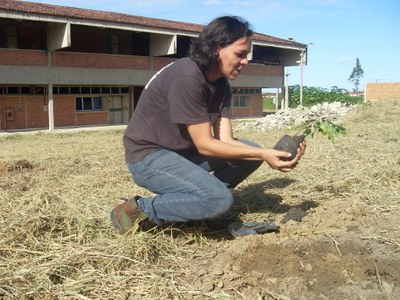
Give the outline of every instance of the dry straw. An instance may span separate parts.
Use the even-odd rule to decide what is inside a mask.
[[[0,135],[0,298],[9,299],[214,299],[213,295],[187,279],[187,275],[196,257],[207,259],[218,248],[222,249],[224,244],[237,242],[225,240],[224,235],[204,231],[201,226],[190,230],[171,228],[149,233],[143,232],[131,237],[120,237],[112,228],[108,218],[109,211],[124,198],[138,194],[150,196],[149,192],[134,185],[123,161],[122,130],[109,131],[14,134]],[[349,134],[333,143],[319,137],[308,141],[307,153],[296,171],[288,174],[275,173],[264,165],[233,193],[237,199],[233,215],[242,219],[267,219],[279,215],[290,205],[312,206],[334,198],[339,201],[363,202],[375,209],[376,214],[385,214],[399,210],[400,200],[400,128],[399,123],[400,101],[367,104],[349,113],[344,122]],[[237,132],[236,134],[252,139],[270,148],[285,131],[274,132]],[[381,233],[380,238],[394,245],[399,245],[399,227]],[[363,237],[367,239],[379,238],[374,234]],[[327,237],[331,232],[323,232]]]

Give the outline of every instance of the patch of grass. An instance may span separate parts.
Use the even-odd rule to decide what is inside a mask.
[[[8,135],[4,138],[7,140],[12,140],[21,139],[23,136],[20,134],[12,134]]]
[[[255,241],[266,246],[272,240],[316,235],[316,231],[329,233],[344,225],[333,218],[346,213],[339,210],[344,203],[352,210],[352,204],[361,202],[371,207],[375,213],[400,212],[400,133],[398,123],[400,106],[389,101],[369,104],[351,112],[343,123],[349,133],[334,144],[317,136],[308,142],[307,152],[295,172],[287,174],[274,172],[265,164],[235,190],[234,195],[237,201],[234,214],[244,220],[267,220],[285,212],[292,207],[317,207],[333,201],[340,213],[328,210],[326,219],[303,225],[302,231],[231,240],[220,234],[197,228],[193,230],[170,227],[154,232],[142,232],[132,237],[121,237],[113,229],[109,220],[109,212],[122,198],[137,195],[152,195],[146,190],[134,185],[124,162],[121,130],[55,134],[49,133],[0,136],[0,298],[8,299],[215,299],[231,296],[240,300],[244,288],[250,286],[254,293],[265,294],[265,287],[259,287],[265,278],[263,274],[252,273],[248,282],[261,278],[256,284],[236,285],[236,274],[241,272],[236,265],[210,273],[205,272],[209,260],[226,249],[241,249]],[[266,147],[272,147],[283,132],[235,132],[236,135],[253,140]],[[380,238],[395,245],[400,243],[396,224],[382,222],[376,232]],[[244,264],[256,256],[249,252],[239,252]],[[211,284],[197,285],[198,278],[209,278]],[[279,272],[285,277],[290,277],[282,267]],[[373,236],[368,222],[368,236]],[[354,227],[364,224],[352,222]],[[316,212],[310,218],[318,219]],[[302,223],[292,226],[299,229]],[[223,281],[224,272],[228,279]],[[395,253],[393,249],[385,253]]]
[[[273,98],[271,97],[263,96],[263,111],[266,112],[275,111],[276,109],[276,104],[273,103]]]

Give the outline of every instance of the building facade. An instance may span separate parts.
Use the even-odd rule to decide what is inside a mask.
[[[45,129],[53,129],[57,127],[126,124],[134,110],[142,90],[150,78],[159,70],[176,59],[186,56],[192,38],[196,38],[203,28],[201,25],[141,17],[122,14],[11,0],[1,0],[0,5],[0,130]],[[250,59],[250,64],[245,67],[237,80],[231,82],[233,94],[232,101],[232,117],[262,117],[262,88],[282,88],[284,80],[284,66],[296,66],[301,52],[306,50],[306,45],[257,33],[253,37],[253,49]]]

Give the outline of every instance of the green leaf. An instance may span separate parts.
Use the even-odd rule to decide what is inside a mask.
[[[308,137],[314,138],[315,133],[320,133],[324,136],[328,138],[328,140],[332,140],[337,136],[346,134],[346,129],[343,127],[330,121],[324,120],[319,120],[308,125],[304,131],[304,134]]]

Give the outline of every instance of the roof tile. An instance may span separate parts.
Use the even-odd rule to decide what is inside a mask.
[[[148,27],[169,29],[197,33],[201,32],[205,25],[203,25],[153,18],[137,16],[127,14],[88,9],[84,9],[71,7],[21,1],[11,0],[0,0],[0,10],[10,11],[22,13],[60,17],[72,18],[76,19],[109,22],[119,24],[124,24]],[[301,47],[306,45],[295,42],[259,33],[254,33],[253,40],[292,46]]]

